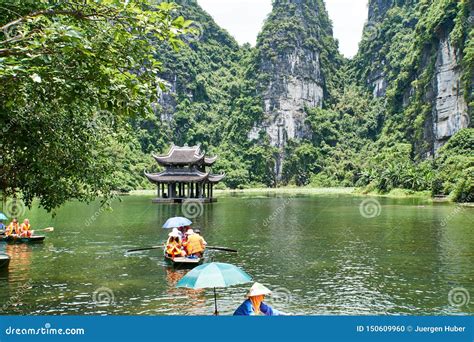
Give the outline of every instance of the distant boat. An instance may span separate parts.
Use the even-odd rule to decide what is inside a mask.
[[[173,257],[173,258],[167,255],[165,250],[164,255],[164,257],[167,262],[171,264],[175,267],[186,267],[191,268],[199,265],[203,262],[204,258],[200,258],[180,257]]]
[[[10,257],[8,255],[4,254],[0,254],[0,270],[7,269],[9,265],[10,259]]]
[[[39,236],[25,237],[21,237],[15,236],[9,235],[11,236],[3,236],[0,241],[12,243],[28,243],[43,242],[45,238],[45,236]]]

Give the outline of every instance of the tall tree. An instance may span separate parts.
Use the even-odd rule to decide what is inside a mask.
[[[188,31],[191,23],[172,13],[178,8],[175,4],[163,3],[155,5],[146,0],[120,1],[116,0],[52,1],[0,0],[0,128],[0,149],[1,153],[0,174],[0,190],[7,196],[21,195],[26,204],[30,204],[33,198],[39,198],[41,205],[50,210],[71,199],[89,200],[100,194],[108,194],[114,183],[112,175],[116,165],[110,147],[118,138],[122,125],[131,117],[151,111],[150,104],[157,98],[157,87],[163,85],[157,76],[161,65],[154,53],[156,44],[167,41],[176,49],[181,43],[180,36]]]

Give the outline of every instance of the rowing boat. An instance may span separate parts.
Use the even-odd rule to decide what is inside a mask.
[[[0,241],[6,242],[17,243],[30,243],[43,242],[43,241],[45,238],[45,236],[41,236],[21,237],[15,236],[9,235],[11,236],[4,236],[0,238]]]
[[[197,258],[179,257],[171,258],[167,256],[165,256],[165,260],[170,263],[174,266],[183,267],[193,267],[197,266],[201,264],[203,260],[203,258]]]
[[[203,261],[204,258],[200,258],[194,257],[195,258],[187,257],[170,257],[165,253],[164,257],[166,261],[174,266],[183,267],[194,267],[200,265]]]
[[[0,254],[0,270],[2,270],[8,268],[10,260],[10,257],[8,255],[4,254]]]

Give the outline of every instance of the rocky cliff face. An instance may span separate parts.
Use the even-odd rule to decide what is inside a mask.
[[[305,122],[305,107],[322,107],[328,96],[326,81],[329,76],[325,74],[323,63],[328,62],[322,60],[321,55],[332,49],[335,61],[339,55],[333,39],[331,26],[323,2],[312,0],[276,0],[274,4],[273,10],[258,38],[257,49],[258,53],[257,62],[259,73],[259,91],[262,97],[265,116],[263,121],[256,123],[249,135],[249,139],[257,139],[262,131],[266,132],[270,139],[271,145],[280,148],[281,153],[276,162],[276,173],[278,178],[281,174],[284,148],[288,140],[297,140],[310,137],[311,133]],[[338,66],[336,61],[332,66],[327,66],[327,70]]]
[[[407,69],[407,61],[403,61],[406,56],[414,52],[413,49],[421,49],[421,61],[420,65],[413,67],[410,82],[419,82],[421,77],[426,71],[430,72],[429,77],[430,81],[422,91],[423,101],[431,105],[432,111],[425,119],[423,136],[425,142],[416,142],[417,146],[422,146],[418,152],[429,155],[434,153],[452,136],[461,129],[469,126],[469,111],[462,84],[462,71],[461,63],[463,56],[462,48],[455,47],[450,37],[455,25],[455,18],[462,15],[451,9],[451,14],[446,14],[443,23],[436,27],[436,32],[429,32],[433,28],[428,28],[426,24],[437,20],[433,13],[447,10],[438,3],[434,2],[421,4],[417,1],[371,0],[369,4],[369,21],[366,29],[372,36],[366,37],[361,46],[358,57],[370,61],[365,74],[366,84],[373,92],[373,97],[385,97],[388,88],[397,81],[400,72]],[[402,107],[406,108],[415,100],[413,88],[409,85],[403,91]],[[425,41],[421,42],[417,40],[423,34],[423,30],[428,31],[432,38],[427,37]],[[403,42],[404,37],[409,37],[410,41],[419,43],[412,46]],[[403,54],[397,55],[397,50],[401,50],[403,46],[407,47]]]
[[[461,84],[462,71],[459,62],[461,60],[460,51],[452,46],[447,31],[440,37],[436,57],[435,71],[432,83],[434,92],[432,100],[433,104],[432,126],[433,130],[433,148],[435,152],[452,136],[461,129],[469,126],[468,106],[465,99],[464,89]]]
[[[417,0],[370,0],[368,8],[368,20],[364,29],[363,42],[360,47],[359,55],[362,55],[364,59],[369,60],[371,64],[368,72],[365,77],[366,83],[371,89],[374,97],[384,97],[390,81],[388,75],[392,67],[390,59],[386,56],[390,51],[392,43],[398,39],[397,35],[406,35],[408,31],[413,30],[415,23],[408,18],[403,18],[407,21],[401,26],[401,30],[395,30],[383,25],[389,21],[389,10],[394,8],[401,9],[406,9],[404,15],[408,13],[416,7]]]

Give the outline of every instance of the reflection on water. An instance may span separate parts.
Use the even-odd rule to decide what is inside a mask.
[[[205,205],[201,216],[194,220],[210,244],[239,249],[238,254],[209,251],[206,261],[230,262],[241,267],[258,280],[276,291],[274,298],[268,300],[279,309],[296,314],[473,314],[474,305],[452,306],[448,300],[448,294],[452,288],[463,287],[474,299],[474,231],[472,208],[453,214],[454,205],[423,203],[417,200],[378,199],[382,205],[380,215],[371,219],[364,218],[358,209],[363,198],[347,196],[302,196],[280,195],[251,197],[247,196],[222,197],[217,204]],[[182,214],[179,205],[154,205],[148,197],[125,197],[120,201],[113,201],[111,211],[103,211],[97,202],[91,205],[69,203],[53,218],[36,208],[27,214],[38,227],[54,226],[56,230],[41,244],[30,245],[22,244],[12,245],[0,243],[0,249],[11,256],[9,271],[0,273],[0,302],[6,314],[71,314],[208,315],[214,313],[213,289],[198,290],[176,289],[176,283],[190,270],[170,268],[164,261],[160,249],[127,255],[123,252],[130,248],[152,246],[164,241],[167,233],[160,227],[168,217]],[[244,298],[249,284],[218,290],[219,312],[230,315]]]

